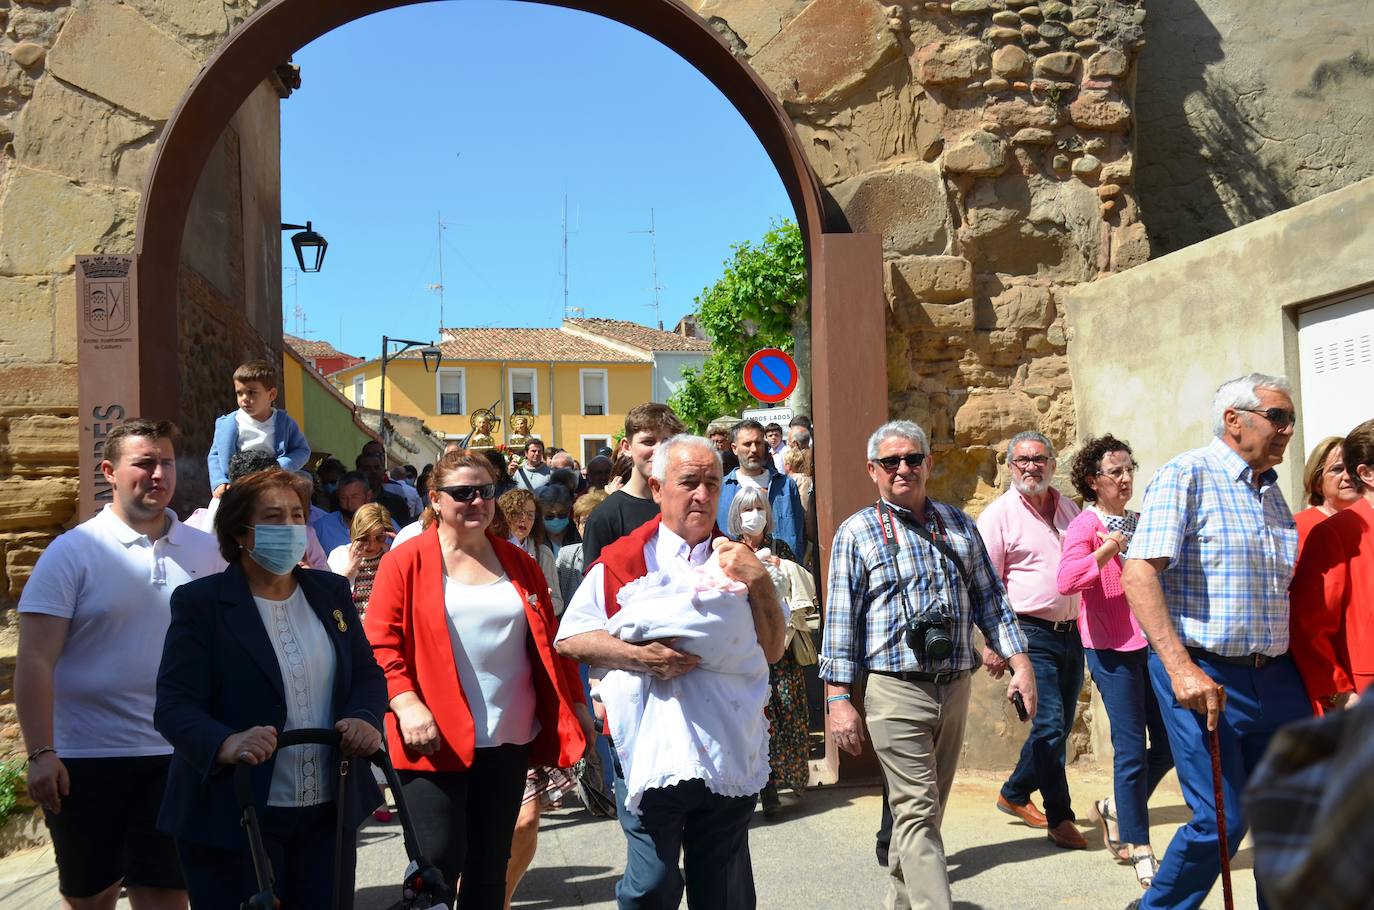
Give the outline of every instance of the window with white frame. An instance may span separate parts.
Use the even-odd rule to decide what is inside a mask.
[[[580,373],[581,397],[581,413],[585,416],[605,416],[608,412],[608,382],[607,371],[603,369],[582,369]]]
[[[353,403],[357,406],[361,407],[365,406],[365,376],[360,374],[353,377]]]
[[[608,436],[584,436],[580,437],[582,453],[581,463],[584,467],[595,457],[600,449],[611,447],[612,438]]]
[[[465,371],[460,368],[445,368],[441,367],[436,375],[437,413],[441,415],[456,415],[464,413],[465,385]]]
[[[536,380],[537,376],[535,369],[510,369],[508,373],[509,377],[510,399],[510,409],[512,413],[519,410],[528,410],[530,414],[538,415],[539,411]]]

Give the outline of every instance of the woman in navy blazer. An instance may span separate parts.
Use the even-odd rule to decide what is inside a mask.
[[[158,677],[154,725],[175,749],[158,826],[175,837],[193,907],[234,909],[258,889],[231,782],[235,763],[254,765],[252,784],[280,900],[290,907],[329,907],[333,888],[336,815],[335,770],[338,757],[328,747],[307,746],[276,752],[277,732],[302,727],[331,727],[342,733],[341,755],[371,754],[379,748],[388,689],[354,609],[346,580],[331,573],[300,568],[308,503],[303,483],[290,473],[276,468],[240,479],[224,496],[215,522],[221,550],[229,565],[225,572],[181,586],[171,601],[171,620]],[[351,773],[344,780],[348,791],[345,824],[351,834],[382,800],[371,773]],[[346,837],[341,880],[346,893],[352,894],[355,837]]]

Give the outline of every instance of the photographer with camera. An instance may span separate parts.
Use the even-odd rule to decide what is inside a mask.
[[[981,665],[973,629],[975,625],[1015,670],[1007,692],[1009,701],[1021,700],[1029,713],[1036,711],[1036,688],[1025,640],[972,520],[959,510],[925,496],[931,463],[927,435],[915,422],[893,421],[880,426],[867,442],[868,470],[881,498],[848,518],[837,530],[833,545],[819,673],[826,684],[828,727],[838,747],[856,756],[862,750],[864,724],[851,701],[851,686],[860,673],[866,673],[864,700],[868,729],[887,784],[894,825],[886,907],[950,908],[952,903],[940,826],[958,763],[969,702],[971,674]]]
[[[1001,788],[995,807],[1035,828],[1047,829],[1048,840],[1062,849],[1086,849],[1087,841],[1076,827],[1065,770],[1066,747],[1084,677],[1083,645],[1078,630],[1079,594],[1059,594],[1058,577],[1064,533],[1081,510],[1052,486],[1057,462],[1051,441],[1039,432],[1024,431],[1012,436],[1005,456],[1010,467],[1012,488],[991,503],[979,517],[977,526],[999,579],[1004,585],[1028,644],[1027,650],[1040,694],[1039,707],[1015,769]],[[995,679],[1005,672],[1005,660],[985,650],[984,664]],[[1043,815],[1030,798],[1039,789],[1044,805]]]

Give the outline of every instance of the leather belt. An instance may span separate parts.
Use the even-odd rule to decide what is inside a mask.
[[[1221,655],[1199,647],[1188,646],[1186,649],[1191,656],[1229,665],[1240,666],[1255,669],[1260,669],[1287,656],[1286,651],[1283,655],[1273,656],[1256,653],[1238,656],[1231,656]]]
[[[1018,622],[1025,623],[1059,633],[1070,632],[1076,630],[1078,620],[1074,619],[1059,621],[1051,621],[1028,615],[1017,615]]]
[[[918,671],[890,671],[868,670],[870,674],[883,676],[908,682],[931,683],[938,685],[945,685],[956,681],[970,674],[971,670],[954,670],[931,673]]]

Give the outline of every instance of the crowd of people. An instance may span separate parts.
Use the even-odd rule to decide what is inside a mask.
[[[1005,450],[1012,486],[976,519],[926,493],[934,456],[923,428],[899,419],[874,430],[863,459],[876,497],[835,532],[823,600],[818,594],[814,454],[807,417],[785,428],[744,418],[693,436],[665,404],[631,408],[618,444],[586,464],[531,437],[518,457],[451,444],[434,465],[392,467],[380,442],[368,441],[349,466],[332,456],[304,471],[311,454],[296,423],[279,407],[272,366],[252,361],[233,373],[238,408],[216,421],[206,505],[183,523],[168,507],[176,488],[178,428],[165,422],[131,419],[108,434],[101,468],[114,493],[107,507],[48,546],[21,596],[16,699],[28,756],[29,793],[46,812],[67,907],[112,908],[122,889],[136,908],[235,907],[257,888],[232,783],[234,766],[248,765],[279,899],[287,906],[327,905],[336,881],[352,889],[358,827],[371,815],[388,818],[387,799],[372,774],[346,774],[347,759],[387,750],[426,853],[462,908],[507,909],[536,852],[540,814],[578,790],[608,793],[628,847],[616,895],[620,908],[756,907],[748,825],[758,802],[770,817],[804,794],[810,777],[806,667],[818,665],[830,738],[855,755],[869,740],[883,770],[885,822],[877,853],[888,869],[887,907],[952,908],[941,825],[962,749],[973,673],[1007,679],[1006,698],[1028,726],[1025,744],[994,805],[1069,850],[1087,847],[1066,783],[1066,749],[1087,666],[1111,722],[1113,787],[1086,810],[1113,859],[1131,868],[1144,891],[1134,907],[1198,907],[1219,875],[1220,847],[1208,736],[1216,730],[1231,852],[1247,832],[1245,789],[1281,726],[1318,714],[1344,715],[1373,677],[1374,420],[1314,447],[1304,475],[1307,510],[1291,514],[1275,474],[1297,421],[1288,383],[1255,373],[1221,385],[1213,404],[1213,441],[1162,466],[1132,512],[1137,466],[1129,444],[1107,433],[1081,443],[1067,476],[1084,507],[1054,487],[1058,459],[1052,441],[1032,429],[1014,435]],[[1173,768],[1193,815],[1158,858],[1149,839],[1148,797]],[[333,728],[340,745],[276,748],[286,730]]]

